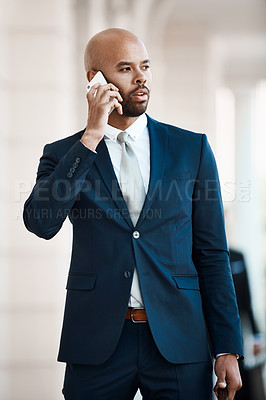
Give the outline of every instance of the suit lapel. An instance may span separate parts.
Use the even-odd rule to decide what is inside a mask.
[[[111,197],[121,212],[121,214],[127,222],[132,229],[133,225],[125,202],[123,198],[119,183],[116,177],[110,157],[107,147],[103,138],[97,147],[97,151],[98,155],[95,160],[95,164],[109,192]]]
[[[148,127],[150,139],[150,180],[147,195],[138,221],[136,227],[138,227],[149,213],[151,206],[158,188],[161,184],[164,172],[167,151],[168,139],[167,132],[167,128],[162,124],[148,117]]]

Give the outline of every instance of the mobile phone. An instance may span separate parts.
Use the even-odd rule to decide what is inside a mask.
[[[87,90],[87,92],[89,92],[92,86],[98,83],[100,83],[102,85],[107,84],[107,82],[102,72],[100,71],[98,71],[89,83],[86,88]],[[95,96],[97,92],[98,91],[96,91]]]

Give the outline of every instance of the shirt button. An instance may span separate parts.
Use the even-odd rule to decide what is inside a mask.
[[[73,175],[70,171],[67,175],[68,178],[72,178]]]
[[[81,160],[78,156],[75,161],[75,162],[79,164]]]
[[[125,271],[124,273],[124,277],[128,279],[129,278],[131,277],[131,272],[129,271]]]
[[[138,239],[140,237],[140,233],[138,231],[134,231],[133,233],[133,237],[134,239]]]

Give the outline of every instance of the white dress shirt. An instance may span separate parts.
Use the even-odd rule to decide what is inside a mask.
[[[147,118],[145,114],[143,114],[130,126],[126,130],[129,136],[128,140],[129,140],[132,146],[138,160],[140,170],[143,180],[144,187],[147,194],[150,176],[150,146],[149,135],[147,125]],[[120,183],[120,168],[122,149],[121,144],[118,142],[117,137],[121,130],[118,129],[107,124],[107,129],[104,138],[105,142],[107,146],[112,163],[118,182]],[[130,296],[129,303],[129,307],[140,307],[142,306],[134,297]]]

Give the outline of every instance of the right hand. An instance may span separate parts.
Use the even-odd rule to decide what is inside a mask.
[[[101,86],[98,82],[97,84],[93,85],[91,89],[87,94],[88,104],[89,108],[87,126],[81,140],[87,147],[94,151],[99,143],[102,139],[106,131],[106,127],[110,113],[115,109],[121,115],[123,114],[122,107],[120,103],[123,101],[118,88],[114,85],[110,83]]]

